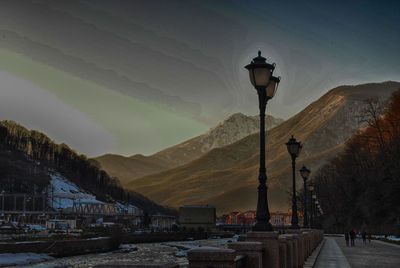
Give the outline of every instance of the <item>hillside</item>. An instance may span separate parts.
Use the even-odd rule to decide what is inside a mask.
[[[204,134],[161,151],[151,156],[135,155],[128,157],[118,155],[108,154],[95,158],[101,168],[108,172],[111,176],[119,178],[122,184],[125,185],[134,179],[183,165],[198,158],[213,149],[225,146],[235,142],[249,135],[259,131],[259,120],[258,116],[247,116],[240,113],[237,113],[230,116],[225,120]],[[273,128],[284,121],[271,116],[266,116],[266,129]]]
[[[385,82],[377,84],[366,84],[354,86],[343,86],[333,89],[299,113],[283,123],[267,132],[266,136],[267,152],[267,169],[269,189],[269,198],[271,210],[278,210],[287,209],[289,205],[290,175],[290,157],[287,152],[285,144],[292,134],[303,143],[303,150],[297,161],[298,169],[303,163],[314,171],[342,150],[345,141],[365,124],[359,120],[368,98],[377,97],[384,100],[389,97],[391,93],[400,87],[400,83],[394,82]],[[215,205],[219,214],[231,211],[255,209],[257,195],[256,191],[258,168],[259,133],[248,136],[230,145],[212,150],[203,156],[185,165],[159,173],[140,178],[129,183],[128,188],[133,189],[165,205],[177,207],[186,204],[208,204]],[[297,185],[301,184],[300,176],[298,175]]]
[[[105,202],[113,202],[130,203],[144,210],[154,213],[158,212],[169,213],[173,212],[158,205],[134,191],[128,191],[123,189],[115,178],[111,178],[105,171],[101,170],[83,155],[79,155],[71,149],[65,144],[57,144],[44,134],[34,130],[28,130],[22,126],[12,121],[0,121],[0,181],[1,189],[8,193],[32,193],[36,191],[45,192],[49,185],[53,183],[55,175],[71,185],[84,192],[93,199]]]

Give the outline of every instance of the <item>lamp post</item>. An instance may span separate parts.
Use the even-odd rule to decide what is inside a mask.
[[[310,227],[312,228],[314,226],[313,215],[313,211],[312,207],[313,201],[313,197],[312,199],[314,189],[314,185],[312,181],[310,181],[308,185],[308,188],[310,192],[309,198],[310,196]]]
[[[317,199],[314,201],[315,207],[315,227],[318,228],[319,228],[319,224],[320,226],[319,221],[319,201]]]
[[[304,228],[308,228],[309,226],[308,222],[307,205],[307,180],[311,171],[303,165],[304,166],[300,169],[300,173],[303,179],[304,183],[304,219],[303,224]]]
[[[314,194],[312,194],[311,210],[312,212],[312,226],[310,227],[315,227],[316,222],[315,207],[314,209],[316,199],[316,195]]]
[[[296,159],[299,155],[302,147],[300,142],[296,141],[296,139],[292,136],[286,144],[287,148],[288,151],[291,156],[292,162],[292,175],[293,175],[292,179],[293,185],[292,206],[292,218],[291,222],[292,224],[290,228],[295,229],[299,229],[298,220],[297,208],[296,191],[295,170],[295,161]]]
[[[268,64],[265,58],[261,56],[261,51],[258,51],[258,56],[253,59],[251,63],[245,66],[249,73],[250,80],[255,89],[257,90],[259,102],[260,118],[260,161],[259,176],[258,197],[256,217],[256,222],[252,229],[255,231],[273,231],[272,226],[269,221],[270,219],[270,215],[268,206],[267,191],[267,187],[266,182],[267,180],[265,162],[265,111],[267,102],[274,96],[281,78],[272,76],[273,71],[275,68],[275,64]]]

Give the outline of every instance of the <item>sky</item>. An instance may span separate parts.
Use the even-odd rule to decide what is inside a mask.
[[[396,1],[377,1],[365,0],[343,1],[242,1],[238,0],[170,1],[77,0],[71,1],[0,1],[0,120],[14,120],[31,129],[42,131],[57,142],[64,142],[77,151],[91,157],[109,153],[126,155],[141,154],[148,155],[203,133],[230,115],[239,112],[249,115],[258,115],[257,94],[250,84],[245,67],[260,49],[267,61],[276,63],[274,74],[282,77],[276,96],[268,102],[267,113],[286,120],[336,86],[393,80],[400,81],[400,3]]]

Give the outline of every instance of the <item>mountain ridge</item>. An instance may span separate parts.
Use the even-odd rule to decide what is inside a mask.
[[[269,196],[272,209],[280,210],[288,208],[287,192],[290,188],[290,157],[286,151],[284,144],[292,134],[303,143],[303,151],[297,160],[298,168],[303,162],[313,170],[340,151],[345,141],[366,123],[359,122],[359,116],[365,107],[365,101],[372,97],[377,97],[383,100],[388,98],[392,92],[400,88],[400,83],[390,81],[381,83],[373,83],[354,86],[342,86],[334,88],[317,100],[313,102],[302,111],[266,133],[268,182],[270,189]],[[218,207],[221,203],[232,204],[225,197],[221,197],[222,192],[226,196],[236,188],[241,188],[248,194],[242,195],[235,194],[229,195],[242,203],[239,207],[228,206],[220,209],[219,214],[239,209],[243,210],[254,209],[256,202],[252,202],[257,195],[256,190],[258,167],[258,143],[259,133],[248,136],[227,146],[212,150],[203,156],[185,165],[159,173],[136,179],[129,184],[128,188],[134,189],[154,199],[163,204],[175,207],[186,204],[210,204]],[[300,179],[296,182],[300,185]]]
[[[101,168],[105,170],[113,176],[118,177],[123,185],[136,178],[163,171],[175,167],[180,166],[192,161],[211,150],[215,148],[221,147],[234,142],[242,138],[259,130],[259,120],[258,116],[247,116],[241,113],[237,113],[232,115],[207,132],[203,134],[163,150],[150,156],[145,156],[138,154],[127,157],[109,154],[104,155],[94,158],[98,163]],[[284,121],[282,119],[278,119],[268,115],[266,118],[266,129],[274,127]]]

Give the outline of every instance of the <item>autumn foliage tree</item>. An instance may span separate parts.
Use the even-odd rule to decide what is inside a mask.
[[[342,232],[351,228],[358,228],[377,233],[398,233],[400,221],[400,90],[394,93],[388,103],[382,104],[375,100],[369,100],[367,107],[363,114],[362,120],[366,121],[368,125],[357,133],[347,141],[343,153],[319,170],[314,178],[316,183],[317,196],[325,213],[324,227],[333,232]]]

